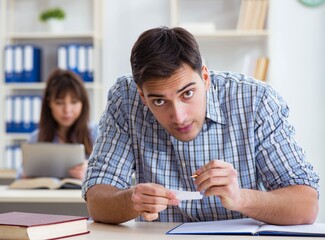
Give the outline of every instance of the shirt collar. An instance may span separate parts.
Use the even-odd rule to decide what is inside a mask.
[[[220,103],[217,96],[218,95],[217,90],[210,86],[210,88],[207,92],[206,112],[206,118],[211,120],[217,123],[224,124],[228,123],[227,122],[227,119],[220,105]]]

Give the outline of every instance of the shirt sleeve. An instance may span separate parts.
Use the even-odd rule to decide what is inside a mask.
[[[128,133],[127,106],[124,101],[122,96],[124,90],[123,86],[116,85],[109,91],[107,105],[105,111],[101,117],[99,124],[99,133],[92,153],[89,159],[88,166],[82,189],[82,195],[85,200],[88,189],[97,184],[107,184],[122,189],[130,188],[132,181],[132,175],[134,167],[134,158],[131,141],[130,137]]]
[[[304,151],[298,144],[294,137],[295,131],[294,127],[288,122],[289,110],[287,105],[279,95],[270,89],[263,96],[257,110],[255,125],[255,142],[256,156],[258,172],[258,176],[266,189],[271,190],[292,185],[307,185],[313,187],[319,193],[319,176],[315,173],[311,164],[306,161],[306,156]]]

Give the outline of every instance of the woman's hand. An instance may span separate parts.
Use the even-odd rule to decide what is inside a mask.
[[[86,160],[81,164],[77,165],[71,168],[69,171],[70,176],[74,178],[82,180],[84,178],[85,174],[87,168],[88,160]]]

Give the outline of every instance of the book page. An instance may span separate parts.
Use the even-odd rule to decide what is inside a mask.
[[[30,178],[18,179],[16,180],[11,184],[9,186],[10,189],[30,189],[45,188],[54,189],[60,187],[61,183],[60,184],[60,179],[54,178],[49,178],[46,177],[42,178]]]
[[[290,225],[284,226],[274,225],[270,225],[266,224],[261,226],[258,231],[259,234],[264,233],[269,233],[273,235],[279,234],[280,235],[307,235],[320,234],[325,236],[325,224],[323,223],[313,223],[315,224],[307,225]],[[283,234],[285,233],[292,233],[290,234]]]
[[[218,221],[198,222],[192,222],[184,223],[169,231],[167,234],[224,234],[245,234],[254,235],[257,230],[262,223],[256,220],[248,218],[243,219],[227,220]]]

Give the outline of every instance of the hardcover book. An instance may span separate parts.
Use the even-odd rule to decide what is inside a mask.
[[[75,236],[89,233],[87,226],[87,217],[74,216],[64,215],[42,214],[36,213],[18,212],[0,213],[0,239],[17,240],[25,240],[48,239],[54,239]]]

